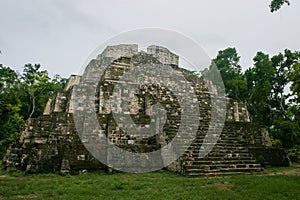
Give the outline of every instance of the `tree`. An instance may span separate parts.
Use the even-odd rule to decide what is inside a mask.
[[[20,135],[20,133],[24,126],[25,122],[23,118],[20,114],[22,103],[20,99],[20,82],[18,78],[18,74],[13,70],[0,64],[0,122],[1,120],[0,127],[0,157],[2,157],[7,147],[11,144],[16,143]]]
[[[280,53],[279,54],[272,57],[271,60],[275,71],[274,76],[274,82],[273,80],[272,90],[271,94],[270,99],[272,106],[272,108],[276,110],[275,111],[284,113],[287,110],[286,101],[289,95],[284,93],[286,92],[284,90],[287,85],[289,81],[287,76],[288,68],[290,65],[288,55],[288,50],[285,50],[285,55],[284,55]]]
[[[294,62],[293,61],[293,66],[291,67],[289,72],[288,75],[289,81],[291,82],[291,86],[290,88],[294,97],[293,102],[299,105],[300,103],[300,52],[296,52],[292,53],[290,52],[292,58]]]
[[[32,117],[36,117],[41,115],[49,98],[63,88],[66,81],[66,79],[56,75],[51,79],[48,75],[48,71],[40,71],[40,65],[34,64],[36,65],[29,64],[25,65],[22,75],[11,69],[0,64],[0,140],[0,156],[2,157],[9,144],[12,144],[17,142],[26,120]]]
[[[262,52],[258,52],[254,58],[254,66],[248,69],[243,74],[239,61],[239,57],[235,48],[228,48],[219,52],[215,59],[214,58],[209,70],[204,70],[202,73],[204,77],[214,77],[210,75],[213,70],[219,70],[224,83],[227,96],[238,101],[245,102],[251,115],[251,121],[262,124],[268,127],[272,139],[276,144],[291,150],[298,145],[300,150],[300,53],[287,50],[272,57]],[[286,91],[290,83],[290,92]]]
[[[271,12],[273,12],[277,11],[285,4],[290,5],[290,4],[289,0],[272,0],[270,6],[269,6],[271,10]]]
[[[299,114],[298,110],[299,106],[292,105],[288,100],[291,96],[285,89],[291,81],[293,86],[298,77],[295,77],[297,73],[293,69],[299,64],[299,53],[288,50],[285,50],[283,54],[274,55],[271,59],[266,53],[258,52],[254,59],[254,66],[246,71],[248,94],[248,107],[253,121],[266,125],[269,128],[270,134],[273,139],[281,141],[282,146],[286,148],[291,148],[300,143],[300,132],[299,121],[297,121]]]
[[[49,98],[55,94],[60,90],[61,90],[66,81],[67,80],[62,78],[58,75],[55,75],[53,79],[48,76],[48,72],[45,70],[40,70],[41,66],[38,64],[33,65],[31,64],[26,64],[24,67],[23,73],[21,77],[23,88],[25,93],[23,97],[24,98],[23,111],[23,117],[24,115],[26,120],[32,117],[36,117],[42,114],[45,106]]]
[[[245,101],[246,87],[246,82],[245,77],[241,70],[241,67],[239,63],[240,58],[235,48],[227,48],[227,49],[219,51],[217,57],[212,60],[215,65],[216,65],[218,70],[219,70],[225,87],[225,91],[228,97],[235,99],[239,101]]]
[[[292,124],[293,129],[292,134],[293,139],[292,144],[293,146],[297,145],[300,150],[300,52],[295,52],[287,51],[287,53],[286,53],[289,57],[288,62],[289,60],[289,67],[287,76],[291,84],[290,89],[292,93],[290,101],[291,104],[288,110],[288,111],[290,115],[290,120]]]
[[[248,106],[249,110],[252,115],[252,121],[257,122],[264,124],[268,126],[270,125],[270,114],[271,108],[270,103],[270,99],[272,88],[274,81],[274,77],[275,71],[273,67],[273,64],[269,58],[269,56],[259,51],[254,58],[254,67],[249,69],[245,72],[247,79],[248,96],[247,101]]]
[[[291,82],[293,87],[293,79],[290,75],[292,74],[293,78],[296,74],[293,70],[299,61],[300,56],[298,52],[293,52],[289,50],[285,50],[283,54],[276,55],[272,59],[273,64],[276,70],[275,79],[271,98],[272,100],[271,104],[272,108],[272,118],[273,125],[270,129],[270,132],[273,137],[281,140],[284,147],[287,148],[291,148],[300,143],[300,136],[299,117],[299,113],[296,106],[292,104],[287,100],[292,98],[292,94],[286,92],[284,89]]]

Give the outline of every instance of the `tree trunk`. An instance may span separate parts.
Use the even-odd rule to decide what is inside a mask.
[[[35,111],[35,97],[33,97],[32,106],[32,110],[28,118],[29,120],[31,118]]]

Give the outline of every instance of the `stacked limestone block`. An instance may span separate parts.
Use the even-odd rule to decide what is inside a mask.
[[[210,127],[222,132],[219,139],[211,152],[203,158],[199,158],[199,153],[210,125],[211,115],[211,98],[218,98],[212,92],[211,85],[201,79],[190,77],[188,71],[178,67],[178,56],[163,47],[153,46],[148,47],[147,52],[138,52],[138,45],[119,45],[108,47],[95,59],[91,61],[82,77],[78,76],[71,76],[62,92],[58,93],[53,99],[49,99],[43,115],[38,118],[29,120],[26,127],[21,136],[19,144],[8,149],[3,161],[3,168],[7,170],[22,170],[34,173],[59,171],[64,172],[77,173],[81,171],[108,170],[106,166],[95,159],[86,149],[84,145],[91,145],[89,138],[79,137],[80,130],[76,130],[73,118],[75,107],[84,103],[84,97],[77,93],[76,86],[82,84],[82,80],[87,77],[92,77],[93,81],[98,81],[94,108],[97,119],[101,127],[101,133],[97,133],[91,137],[96,142],[99,137],[106,137],[115,145],[130,152],[138,152],[142,153],[155,151],[167,144],[175,137],[180,126],[181,110],[177,97],[165,86],[152,84],[140,86],[138,92],[131,101],[131,109],[127,113],[135,123],[147,127],[150,123],[151,105],[159,103],[165,109],[167,118],[162,130],[155,135],[150,137],[132,136],[121,129],[129,124],[118,124],[112,115],[110,101],[114,87],[126,72],[136,66],[143,64],[160,64],[164,66],[170,66],[176,71],[183,74],[193,87],[193,91],[198,99],[200,113],[199,117],[200,123],[195,139],[190,146],[180,146],[176,147],[187,149],[181,157],[166,168],[175,172],[193,175],[256,172],[262,169],[257,160],[259,153],[252,154],[248,147],[259,147],[264,149],[270,146],[270,141],[267,133],[263,127],[250,122],[249,114],[245,105],[226,98],[227,110],[226,120],[223,130],[218,130],[218,126]],[[119,162],[121,167],[128,160],[109,153],[103,144],[99,146],[99,153],[102,159],[109,161]],[[84,117],[81,126],[89,126]],[[103,74],[100,78],[96,76],[102,69]],[[128,92],[124,90],[120,91],[120,96]],[[164,162],[164,154],[158,162]],[[146,163],[146,165],[155,165],[155,163]],[[221,109],[219,113],[225,113]],[[82,88],[88,91],[89,88]]]

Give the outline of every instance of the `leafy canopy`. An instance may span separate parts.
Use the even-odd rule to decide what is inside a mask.
[[[271,12],[273,12],[277,11],[285,4],[290,5],[290,4],[289,0],[272,0],[270,5],[269,5]]]

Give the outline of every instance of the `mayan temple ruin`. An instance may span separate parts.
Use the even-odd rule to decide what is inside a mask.
[[[134,123],[144,127],[149,127],[152,121],[150,116],[153,111],[153,105],[159,103],[163,107],[165,116],[163,124],[156,134],[149,137],[127,133],[124,128],[128,125],[126,121],[116,120],[112,113],[111,99],[116,84],[122,82],[122,76],[128,71],[136,66],[156,64],[162,67],[168,67],[179,73],[183,74],[188,82],[192,85],[192,89],[197,98],[195,102],[199,107],[199,125],[194,125],[192,120],[190,126],[196,126],[196,134],[190,145],[177,147],[185,149],[177,160],[165,167],[165,169],[178,173],[190,175],[209,175],[243,173],[261,172],[265,166],[288,166],[290,162],[284,150],[273,148],[266,127],[252,123],[246,105],[227,98],[223,99],[225,110],[217,110],[222,114],[226,113],[222,129],[211,121],[213,105],[212,100],[215,96],[216,89],[205,80],[192,76],[190,72],[179,66],[179,57],[165,48],[153,45],[148,47],[146,51],[139,51],[138,46],[133,44],[123,44],[114,46],[109,46],[96,58],[90,62],[82,76],[72,75],[68,80],[63,90],[48,101],[42,116],[27,121],[26,128],[22,133],[18,144],[10,147],[3,160],[3,169],[9,171],[21,170],[30,173],[42,173],[59,172],[75,174],[85,171],[104,171],[113,170],[104,163],[114,162],[134,168],[134,161],[110,152],[102,142],[104,138],[121,149],[138,154],[156,151],[172,141],[180,128],[180,121],[183,115],[192,115],[181,110],[179,100],[174,93],[165,86],[157,84],[139,86],[135,95],[131,96],[130,109],[123,114],[131,119]],[[77,117],[76,122],[74,117],[76,109],[84,103],[86,97],[77,92],[79,86],[87,76],[95,77],[97,83],[97,87],[94,93],[94,100],[93,110],[102,131],[90,130],[89,137],[80,135],[81,130],[74,124],[82,123],[82,127],[94,127],[84,120],[89,117],[82,113],[82,120]],[[216,135],[216,143],[208,154],[203,157],[199,157],[199,153],[208,142],[205,138],[209,130],[212,135]],[[97,155],[107,162],[102,163],[89,152],[93,144],[97,146]],[[117,91],[120,98],[128,93],[128,88],[124,87]],[[156,162],[164,163],[167,156],[163,152]],[[145,166],[155,168],[156,163],[150,162],[145,157]],[[101,77],[96,76],[99,70],[103,72]],[[168,85],[169,77],[165,77],[165,85]],[[213,132],[221,131],[219,136]],[[115,105],[115,110],[122,109]],[[188,126],[182,128],[188,130]],[[128,84],[134,85],[133,81]]]

